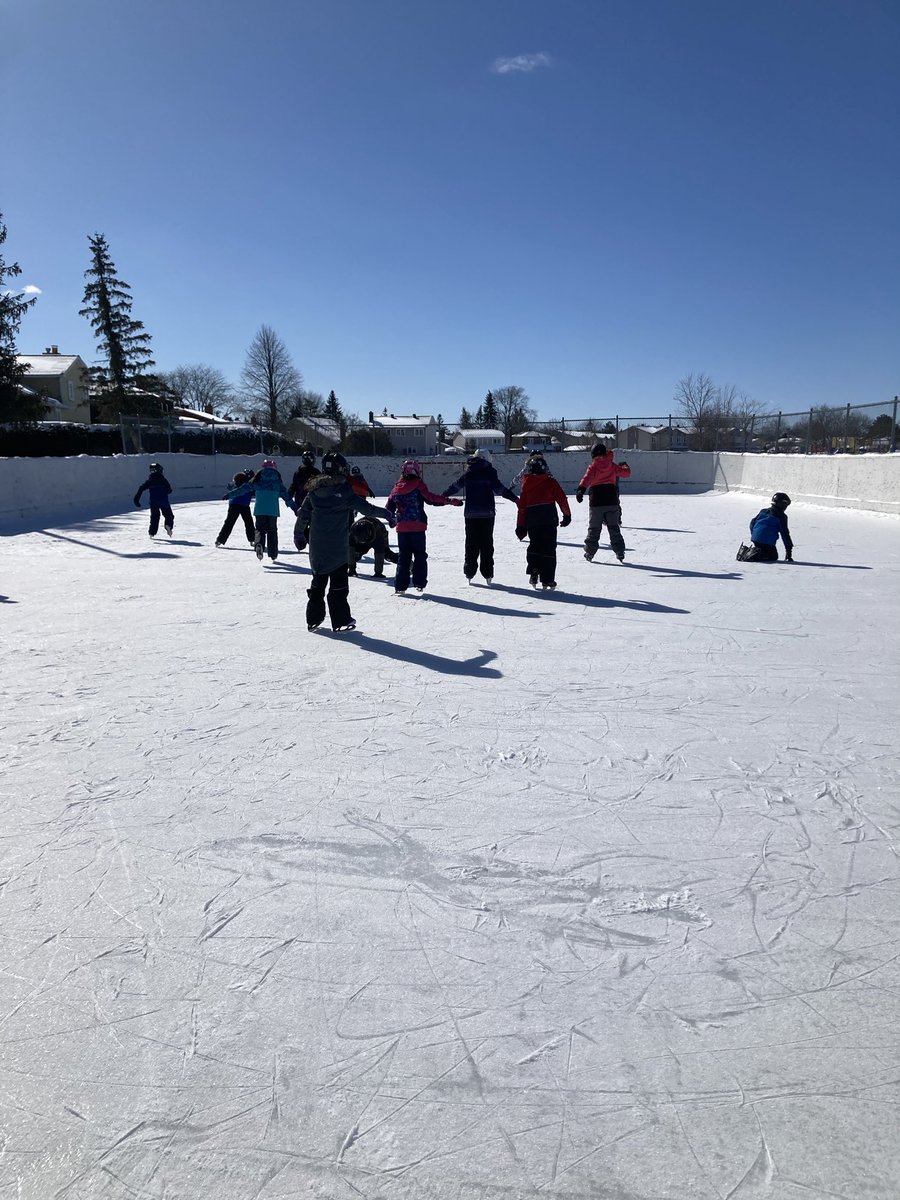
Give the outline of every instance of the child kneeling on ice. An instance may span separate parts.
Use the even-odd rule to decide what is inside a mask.
[[[400,478],[390,493],[386,507],[391,514],[396,514],[398,557],[395,584],[395,594],[404,594],[408,589],[411,575],[413,586],[421,593],[427,585],[427,558],[426,543],[427,517],[424,504],[462,506],[463,501],[430,492],[422,479],[419,463],[415,460],[406,460],[403,464]]]
[[[306,496],[298,514],[309,528],[309,555],[313,576],[308,592],[306,615],[308,631],[319,629],[326,615],[326,592],[328,588],[327,607],[333,631],[348,632],[356,628],[349,606],[348,572],[350,557],[349,538],[350,518],[354,511],[365,513],[369,517],[386,519],[390,524],[393,518],[386,510],[372,505],[354,492],[348,481],[349,469],[345,458],[339,452],[328,452],[322,457],[321,474],[307,482]]]
[[[527,551],[527,572],[531,586],[537,588],[539,582],[546,589],[556,589],[557,526],[567,527],[571,522],[571,510],[566,496],[560,484],[550,473],[545,460],[535,456],[529,462],[522,480],[521,494],[518,504],[518,519],[516,534],[520,540],[529,539]],[[557,516],[557,504],[563,513],[561,522]]]
[[[772,497],[771,506],[760,511],[750,523],[752,548],[742,544],[736,557],[738,561],[753,562],[767,562],[778,561],[777,542],[779,535],[784,543],[786,562],[793,562],[792,554],[793,544],[789,530],[786,509],[791,503],[790,497],[782,492],[776,492]]]

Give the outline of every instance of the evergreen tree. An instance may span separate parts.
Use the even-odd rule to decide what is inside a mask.
[[[0,251],[0,422],[28,423],[39,419],[43,408],[38,398],[23,396],[19,388],[24,385],[27,368],[18,363],[15,340],[19,325],[25,313],[35,302],[35,298],[22,299],[21,294],[5,287],[6,280],[22,274],[18,263],[6,264]],[[8,232],[0,213],[0,247],[5,241]]]
[[[475,428],[481,429],[485,427],[483,406],[479,406],[473,418]]]
[[[97,234],[88,238],[91,249],[91,267],[85,272],[86,284],[83,299],[84,306],[78,313],[88,319],[95,333],[99,350],[104,362],[91,370],[93,382],[100,392],[99,404],[105,415],[117,416],[127,409],[160,411],[161,401],[136,396],[134,392],[161,392],[159,381],[146,372],[155,364],[150,349],[151,336],[144,331],[144,325],[131,317],[132,302],[129,285],[117,277],[115,265],[111,258],[107,241],[103,235]]]
[[[448,429],[443,420],[442,414],[438,413],[436,418],[437,430],[437,437],[439,442],[447,441]]]
[[[483,428],[490,429],[497,429],[499,421],[499,416],[493,392],[489,390],[486,395],[482,408],[483,416]]]
[[[462,430],[473,428],[473,420],[471,415],[467,409],[463,407],[460,414],[459,423],[459,428]]]
[[[331,390],[324,408],[324,416],[337,424],[339,428],[342,441],[346,437],[347,431],[347,419],[333,390]]]

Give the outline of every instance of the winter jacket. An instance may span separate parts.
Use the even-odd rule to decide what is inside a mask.
[[[464,515],[466,519],[475,518],[489,518],[495,516],[495,495],[501,495],[512,502],[517,502],[518,498],[515,493],[501,483],[492,464],[476,458],[459,478],[442,492],[445,497],[453,496],[461,490],[465,490],[465,502]]]
[[[152,507],[160,507],[168,504],[168,497],[172,491],[172,487],[163,474],[154,472],[148,478],[139,488],[134,497],[134,504],[139,505],[144,490],[148,491],[149,501]]]
[[[356,495],[346,478],[320,474],[307,485],[307,493],[299,512],[300,520],[309,525],[309,553],[310,565],[314,574],[327,574],[349,563],[349,538],[350,516],[353,511],[364,513],[368,516],[389,519],[386,510],[369,504],[367,500]]]
[[[349,544],[358,557],[363,557],[375,546],[380,543],[383,548],[388,548],[388,534],[381,523],[369,517],[364,516],[355,521],[349,530]]]
[[[765,545],[775,545],[781,535],[787,555],[792,555],[793,544],[788,527],[788,521],[786,513],[781,509],[772,506],[760,511],[750,523],[750,534],[753,542]]]
[[[297,505],[301,504],[305,496],[310,481],[321,474],[315,466],[304,463],[295,471],[288,490]]]
[[[353,475],[349,476],[350,485],[356,495],[364,499],[374,497],[374,493],[365,478],[361,475]]]
[[[617,482],[618,478],[629,478],[632,470],[628,465],[614,462],[610,454],[593,458],[579,484],[579,489],[589,490],[589,503],[591,507],[607,507],[617,505],[619,501]]]
[[[252,478],[252,471],[240,471],[234,476],[231,485],[231,489],[237,489]],[[246,494],[237,499],[231,499],[226,495],[225,499],[229,499],[230,504],[237,508],[244,509],[249,509],[252,502],[252,495]]]
[[[428,523],[424,505],[429,504],[440,506],[455,503],[445,496],[431,492],[420,477],[408,479],[401,479],[396,483],[389,496],[386,507],[389,512],[396,515],[396,529],[398,533],[417,532],[425,532]]]
[[[559,525],[556,506],[560,507],[565,516],[572,516],[568,500],[560,484],[553,476],[544,474],[529,474],[523,477],[521,495],[518,502],[518,512],[517,527],[527,529]]]
[[[290,496],[277,469],[265,466],[250,480],[236,489],[229,490],[226,497],[230,502],[235,502],[242,496],[250,494],[255,496],[254,512],[256,516],[273,516],[277,518],[280,514],[279,497],[291,508],[296,510],[296,506]]]

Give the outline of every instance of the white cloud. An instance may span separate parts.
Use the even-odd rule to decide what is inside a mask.
[[[28,295],[37,295],[42,294],[42,289],[41,289],[35,285],[27,285],[22,289],[22,293]]]
[[[491,67],[491,72],[502,75],[512,73],[530,73],[541,67],[551,67],[553,60],[549,54],[543,52],[535,54],[527,54],[508,57],[500,57],[495,60]]]

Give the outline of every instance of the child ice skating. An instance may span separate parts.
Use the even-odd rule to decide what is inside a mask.
[[[278,531],[277,524],[280,513],[279,499],[283,500],[292,510],[296,507],[286,488],[274,460],[265,458],[261,469],[249,480],[239,487],[228,491],[226,498],[232,503],[246,495],[254,495],[255,531],[254,545],[257,558],[261,561],[265,554],[274,562],[278,556]]]
[[[397,563],[397,555],[390,549],[388,535],[382,523],[366,515],[352,522],[349,534],[349,575],[356,576],[357,562],[372,550],[374,560],[374,577],[383,579],[385,558],[392,563]]]
[[[571,521],[571,511],[566,495],[557,480],[550,474],[545,459],[535,456],[529,462],[523,480],[518,506],[516,534],[520,540],[530,539],[527,550],[527,572],[531,586],[537,588],[539,582],[545,590],[556,589],[557,526],[567,527]],[[557,516],[557,505],[564,514],[560,522]]]
[[[166,532],[171,538],[174,524],[174,516],[169,500],[172,489],[164,474],[161,463],[150,463],[148,479],[141,485],[134,497],[135,507],[141,508],[141,498],[144,491],[148,491],[150,507],[149,537],[156,537],[162,515]]]
[[[307,544],[307,533],[306,528],[299,516],[299,510],[305,498],[307,487],[311,480],[317,477],[320,473],[315,465],[316,457],[315,448],[308,444],[303,449],[301,464],[294,473],[288,490],[294,502],[298,515],[294,525],[293,536],[294,545],[298,551],[303,551]]]
[[[750,523],[751,546],[741,545],[736,557],[738,561],[749,562],[771,562],[778,561],[777,542],[780,535],[784,545],[786,562],[792,563],[793,544],[788,525],[786,510],[791,503],[790,497],[782,492],[776,492],[772,497],[771,506],[760,511]]]
[[[322,473],[310,482],[300,513],[309,529],[309,554],[313,577],[309,587],[306,613],[307,627],[310,632],[317,630],[325,619],[327,590],[327,609],[334,632],[348,632],[356,628],[349,605],[348,567],[350,560],[349,537],[350,517],[354,511],[362,512],[377,525],[377,517],[392,520],[386,510],[369,504],[367,500],[355,494],[348,481],[349,468],[343,456],[336,452],[328,452],[322,458]]]
[[[411,577],[414,588],[421,593],[427,585],[427,563],[426,532],[428,523],[425,505],[449,505],[461,507],[462,501],[431,492],[424,483],[418,461],[411,459],[403,463],[400,478],[389,495],[386,507],[389,512],[396,515],[398,558],[395,582],[395,594],[402,595],[408,590]]]
[[[361,468],[357,466],[350,467],[349,478],[349,482],[355,493],[357,495],[364,499],[374,498],[375,494],[362,473]]]
[[[221,547],[225,545],[238,519],[243,521],[247,539],[251,546],[255,544],[255,529],[251,511],[252,497],[249,493],[229,502],[226,517],[220,530],[215,543],[216,547]],[[248,468],[235,474],[231,483],[231,490],[240,488],[252,478],[253,474],[252,469]],[[228,499],[227,494],[223,499]]]
[[[628,478],[631,474],[630,466],[626,462],[616,463],[603,442],[597,442],[591,449],[592,461],[581,480],[575,494],[578,503],[582,503],[586,490],[589,494],[589,523],[584,545],[584,557],[589,561],[593,560],[599,546],[599,540],[603,525],[607,526],[611,546],[620,562],[624,561],[626,546],[620,530],[621,512],[617,482],[619,478]]]
[[[487,585],[491,585],[494,574],[494,548],[493,535],[496,511],[495,496],[501,496],[513,502],[518,502],[518,495],[500,482],[487,450],[478,449],[468,458],[465,472],[444,490],[443,495],[450,498],[463,489],[465,493],[464,516],[465,526],[464,573],[470,583],[479,570]]]

